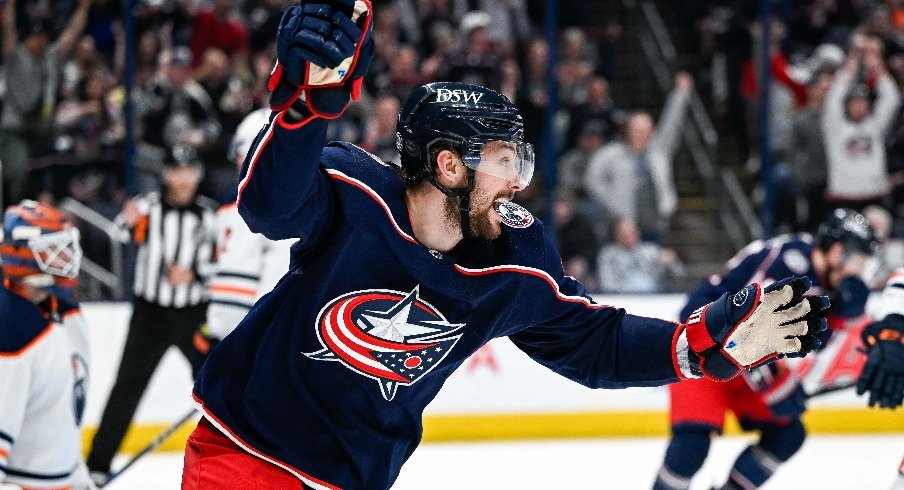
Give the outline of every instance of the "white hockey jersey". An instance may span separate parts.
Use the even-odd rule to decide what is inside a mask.
[[[88,479],[80,453],[81,446],[80,425],[85,406],[88,384],[89,350],[86,324],[77,305],[51,297],[39,308],[5,287],[0,287],[0,481],[30,488],[52,488],[69,487],[79,490],[93,487]]]
[[[262,235],[251,232],[239,214],[235,202],[222,206],[217,213],[217,247],[215,272],[210,284],[210,295],[211,299],[207,315],[208,326],[211,334],[218,338],[223,338],[231,332],[260,297],[271,291],[280,278],[289,270],[289,250],[294,240],[271,241]]]

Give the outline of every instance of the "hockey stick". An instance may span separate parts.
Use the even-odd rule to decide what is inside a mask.
[[[155,450],[194,416],[197,412],[197,408],[193,408],[156,437],[129,460],[123,467],[109,475],[105,484],[98,487],[102,488],[108,485],[115,479],[145,455]]]
[[[834,385],[825,386],[818,389],[814,392],[806,395],[808,399],[825,395],[837,392],[846,390],[852,388],[856,386],[856,382],[850,382],[846,383],[842,383]]]

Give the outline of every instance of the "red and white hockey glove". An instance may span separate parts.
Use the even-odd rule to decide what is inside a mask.
[[[717,380],[728,380],[734,377],[743,369],[757,366],[780,356],[803,356],[820,345],[816,335],[827,328],[824,312],[831,305],[827,296],[802,297],[811,286],[810,280],[804,277],[794,277],[781,280],[764,289],[758,284],[749,285],[733,295],[725,294],[717,300],[696,310],[689,318],[678,338],[679,343],[686,342],[691,354],[689,358],[690,372]]]
[[[278,27],[276,39],[277,61],[268,83],[271,110],[284,111],[300,98],[310,113],[325,118],[336,118],[345,110],[350,98],[357,100],[360,93],[363,78],[370,66],[374,53],[371,22],[372,12],[370,0],[330,0],[312,1],[308,0],[292,7],[285,12]]]

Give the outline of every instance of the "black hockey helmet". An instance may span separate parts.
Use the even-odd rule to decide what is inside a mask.
[[[474,173],[478,171],[497,176],[526,187],[530,182],[534,169],[534,148],[524,141],[522,119],[513,103],[506,96],[485,87],[457,82],[437,82],[420,86],[414,90],[402,107],[397,124],[397,147],[401,157],[401,172],[406,182],[428,181],[449,197],[458,197],[463,235],[467,238],[470,234],[469,217],[471,192],[474,188]],[[468,187],[461,189],[448,189],[435,178],[432,159],[435,149],[450,148],[457,151],[468,171]],[[494,141],[506,142],[514,152],[514,159],[504,165],[481,165],[481,152],[485,144]]]
[[[875,231],[866,218],[858,212],[848,208],[838,208],[818,228],[816,239],[817,246],[822,250],[828,250],[834,243],[841,243],[846,253],[860,253],[871,256],[877,252],[879,244]]]
[[[519,177],[526,186],[532,177],[534,160],[532,145],[523,142],[523,126],[522,119],[514,105],[506,96],[485,87],[457,82],[438,82],[420,86],[412,92],[400,112],[397,127],[397,145],[401,158],[401,165],[409,181],[427,180],[433,175],[431,151],[439,147],[450,147],[458,151],[466,166],[475,170],[480,159],[480,150],[483,143],[496,140],[516,143],[519,157],[518,165]]]

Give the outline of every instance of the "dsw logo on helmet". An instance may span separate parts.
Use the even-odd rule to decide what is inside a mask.
[[[460,102],[477,104],[485,93],[474,91],[469,91],[461,89],[453,89],[439,88],[437,91],[437,95],[436,102],[451,102],[456,103]]]

